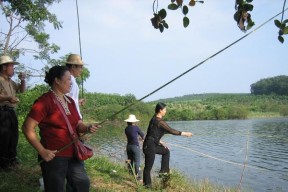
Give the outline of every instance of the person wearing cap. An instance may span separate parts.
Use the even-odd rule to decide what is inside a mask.
[[[71,87],[70,91],[67,95],[71,97],[75,101],[77,109],[78,112],[82,120],[82,116],[80,110],[80,106],[84,105],[85,103],[85,99],[79,99],[79,87],[76,81],[76,78],[81,76],[81,74],[83,70],[83,66],[84,64],[79,55],[75,54],[70,54],[67,59],[65,63],[67,68],[69,69],[71,76]]]
[[[25,73],[20,73],[18,77],[21,80],[19,85],[10,78],[14,75],[14,66],[20,64],[16,61],[14,61],[8,56],[4,55],[0,57],[0,147],[0,169],[8,170],[19,164],[17,157],[17,147],[19,135],[18,126],[18,120],[15,112],[15,108],[19,100],[16,95],[16,93],[21,92],[21,93],[25,91]]]
[[[127,142],[126,149],[128,160],[130,160],[130,166],[128,166],[130,172],[133,173],[132,167],[136,168],[135,169],[135,176],[136,174],[138,180],[141,180],[142,176],[141,177],[140,164],[140,149],[139,145],[138,136],[140,136],[144,141],[144,134],[136,124],[139,120],[137,119],[135,115],[131,114],[130,113],[129,118],[123,121],[127,122],[127,126],[125,129],[125,133],[127,138]]]
[[[176,130],[172,128],[162,119],[166,113],[166,105],[160,102],[156,105],[155,110],[155,114],[151,119],[148,126],[147,133],[143,145],[143,151],[145,155],[145,164],[143,174],[143,178],[144,186],[148,188],[152,187],[151,177],[150,173],[152,169],[154,162],[156,153],[162,155],[161,168],[159,172],[159,176],[169,176],[170,170],[169,166],[170,152],[169,148],[165,146],[161,139],[164,134],[169,134],[190,137],[193,135],[191,132],[183,132]]]

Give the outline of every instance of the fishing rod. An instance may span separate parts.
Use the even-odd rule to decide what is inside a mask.
[[[78,33],[79,46],[81,61],[83,57],[82,56],[82,48],[81,39],[80,24],[79,14],[78,5],[78,0],[76,0],[76,7],[77,13]],[[81,72],[81,84],[82,88],[81,93],[83,99],[84,97],[84,86],[83,75]],[[82,114],[82,118],[83,120],[83,116]]]
[[[99,123],[96,124],[100,126],[106,122],[132,106],[133,106],[146,98],[152,95],[160,90],[178,79],[196,68],[203,64],[210,59],[221,53],[232,46],[245,38],[250,35],[254,32],[261,28],[266,24],[278,16],[282,13],[287,11],[288,9],[287,7],[286,9],[277,14],[266,21],[264,22],[253,30],[233,42],[217,52],[212,55],[194,66],[184,72],[171,80],[153,91],[143,97],[128,105],[122,109],[109,116],[104,120]],[[85,136],[88,132],[86,132],[80,136],[74,142],[74,140],[70,143],[58,150],[59,152],[65,149],[70,146],[78,140]]]

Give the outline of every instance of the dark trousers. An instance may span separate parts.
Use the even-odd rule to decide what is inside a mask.
[[[130,161],[131,166],[130,168],[130,166],[128,167],[131,172],[132,172],[131,168],[132,167],[136,168],[135,169],[135,174],[136,174],[138,179],[141,179],[140,173],[141,175],[140,168],[140,150],[139,146],[135,145],[128,145],[126,146],[127,156]]]
[[[170,153],[169,149],[164,147],[165,146],[155,144],[153,140],[145,140],[144,144],[143,145],[143,151],[145,155],[145,165],[143,173],[143,181],[145,186],[151,186],[152,182],[151,179],[151,172],[154,162],[155,158],[155,154],[161,154],[162,156],[160,173],[164,173],[169,172],[169,165]]]
[[[1,107],[0,112],[0,168],[6,168],[12,163],[16,160],[17,152],[16,150],[18,142],[19,135],[18,126],[18,122],[16,114],[14,110],[12,109],[8,110],[8,109],[3,110]]]
[[[42,174],[44,182],[45,192],[64,192],[65,190],[65,180],[67,177],[67,183],[69,183],[73,189],[73,192],[89,192],[90,185],[90,181],[87,175],[84,167],[84,163],[83,161],[79,161],[73,158],[59,157],[55,157],[54,159],[48,162],[43,162],[39,165],[41,165]]]

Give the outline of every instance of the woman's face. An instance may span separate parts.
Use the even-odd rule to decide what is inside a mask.
[[[62,77],[61,79],[56,78],[55,82],[56,82],[57,89],[62,93],[65,94],[69,92],[71,87],[71,75],[69,71],[66,71]]]
[[[165,116],[166,112],[166,107],[161,110],[160,108],[160,114],[163,116]]]

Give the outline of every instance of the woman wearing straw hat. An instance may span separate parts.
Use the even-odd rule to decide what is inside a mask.
[[[140,136],[144,141],[144,134],[136,124],[139,120],[138,119],[137,120],[135,115],[132,114],[124,121],[127,122],[127,127],[125,128],[125,132],[127,139],[127,144],[126,148],[128,159],[129,161],[130,159],[130,165],[132,166],[128,166],[129,170],[129,171],[133,173],[132,167],[134,166],[135,170],[135,175],[136,175],[138,180],[141,180],[140,161],[140,149],[139,145],[138,136]]]
[[[18,65],[19,63],[13,60],[8,56],[5,55],[0,57],[0,147],[0,169],[8,170],[13,167],[19,164],[17,157],[17,153],[16,149],[17,147],[19,134],[18,127],[18,120],[15,111],[15,107],[19,100],[16,96],[17,91],[21,93],[25,91],[25,73],[20,73],[18,77],[21,83],[19,84],[15,83],[11,78],[14,74],[14,65]]]
[[[158,103],[155,108],[155,113],[151,120],[150,119],[149,125],[143,146],[143,151],[145,155],[145,165],[143,175],[143,179],[144,185],[148,188],[152,187],[151,177],[150,173],[152,169],[154,162],[156,153],[162,155],[161,167],[160,171],[160,175],[168,175],[170,171],[169,164],[170,154],[170,150],[160,141],[163,135],[169,133],[167,134],[179,135],[189,137],[193,135],[191,132],[182,132],[171,128],[166,122],[162,120],[166,113],[166,105],[163,103]]]
[[[75,54],[70,54],[67,59],[66,64],[70,72],[71,76],[71,88],[69,93],[67,94],[71,97],[72,97],[76,104],[77,110],[82,120],[82,116],[80,112],[80,109],[79,104],[80,106],[84,105],[85,101],[85,99],[79,99],[79,87],[77,83],[75,78],[80,77],[83,70],[83,66],[84,64],[79,55]]]

